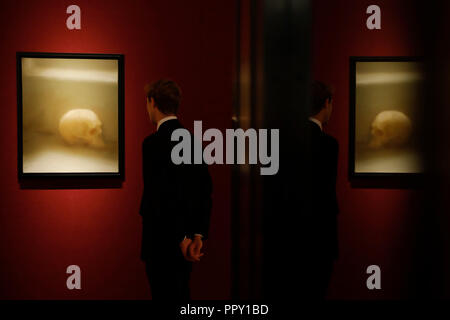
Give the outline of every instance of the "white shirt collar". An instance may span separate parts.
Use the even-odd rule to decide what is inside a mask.
[[[315,123],[319,126],[321,131],[323,131],[322,124],[319,120],[313,117],[309,117],[309,120]]]
[[[176,119],[177,119],[177,117],[173,115],[172,115],[161,119],[157,124],[157,130],[159,130],[159,128],[161,125],[162,124],[167,121],[169,120]]]

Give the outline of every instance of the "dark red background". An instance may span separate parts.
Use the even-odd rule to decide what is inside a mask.
[[[314,78],[333,85],[335,89],[332,118],[326,131],[337,138],[340,146],[337,187],[338,199],[340,207],[339,225],[340,257],[336,264],[329,293],[329,298],[361,298],[365,299],[378,298],[401,298],[406,296],[412,280],[409,278],[414,251],[414,239],[417,227],[415,222],[420,204],[419,191],[408,189],[352,188],[347,177],[348,164],[349,56],[419,56],[423,54],[420,45],[417,41],[421,26],[411,1],[395,0],[375,1],[347,0],[313,0],[313,44],[312,53]],[[366,267],[373,264],[379,265],[382,273],[381,280],[382,290],[368,290],[366,286]],[[370,30],[366,28],[367,6],[377,4],[381,9],[381,30]]]
[[[235,1],[174,1],[79,1],[75,2],[82,9],[82,31],[69,31],[65,26],[67,6],[74,3],[67,1],[3,1],[0,5],[0,58],[2,74],[0,81],[1,116],[0,137],[1,192],[0,201],[0,299],[145,299],[150,297],[143,264],[139,259],[141,224],[138,208],[142,190],[141,164],[141,141],[155,129],[149,123],[145,108],[144,84],[162,77],[169,77],[179,82],[184,94],[180,115],[186,126],[191,127],[194,120],[203,120],[204,128],[214,127],[223,130],[231,127],[233,64],[235,48]],[[348,145],[349,55],[375,56],[422,55],[415,39],[419,26],[409,1],[377,0],[382,12],[382,30],[366,29],[366,8],[374,2],[357,0],[313,0],[313,77],[332,84],[336,90],[332,120],[326,130],[337,138],[340,144],[339,169],[337,188],[340,207],[339,227],[341,256],[336,265],[329,294],[329,298],[401,298],[407,294],[410,268],[413,258],[416,214],[420,198],[417,190],[351,188],[347,178]],[[42,189],[20,189],[17,179],[17,122],[15,51],[123,53],[125,57],[125,156],[126,178],[121,188],[48,190]],[[193,297],[215,299],[230,298],[230,167],[214,165],[211,169],[214,183],[214,204],[209,249],[202,263],[195,267],[193,277]],[[366,287],[366,267],[372,264],[380,265],[382,272],[382,291],[369,291]],[[66,266],[78,264],[82,270],[82,291],[66,289]]]
[[[231,125],[233,66],[235,47],[235,8],[230,1],[185,1],[181,0],[149,1],[80,1],[75,2],[81,8],[82,30],[72,32],[66,28],[66,8],[74,2],[68,1],[2,1],[0,5],[1,76],[0,81],[1,112],[0,143],[1,186],[0,209],[0,299],[143,299],[151,298],[143,264],[139,259],[141,232],[141,221],[138,212],[143,183],[141,173],[141,144],[143,139],[155,129],[148,121],[143,88],[146,83],[166,76],[180,83],[183,93],[181,119],[189,129],[195,120],[203,120],[203,128],[215,127],[223,130]],[[125,55],[125,168],[126,178],[121,188],[47,190],[43,189],[20,189],[17,177],[17,154],[16,51],[103,53],[121,53]],[[230,174],[228,166],[214,166],[210,169],[214,184],[214,203],[210,238],[207,253],[202,263],[195,266],[192,280],[193,298],[215,299],[230,298]],[[72,264],[80,265],[82,272],[82,290],[69,291],[66,287],[66,267]]]

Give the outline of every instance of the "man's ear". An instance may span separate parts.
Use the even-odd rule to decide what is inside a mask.
[[[153,97],[151,97],[149,102],[151,102],[149,103],[153,106],[151,107],[156,107],[156,104]]]

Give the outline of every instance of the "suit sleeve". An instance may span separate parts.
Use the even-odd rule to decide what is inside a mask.
[[[338,154],[339,148],[337,140],[331,137],[330,144],[330,151],[328,159],[329,163],[326,167],[327,167],[329,171],[327,175],[329,176],[328,185],[331,202],[333,207],[331,210],[337,214],[339,210],[338,209],[337,199],[336,194],[336,186],[337,172],[338,158]]]
[[[142,144],[142,167],[143,177],[144,189],[142,193],[141,201],[140,210],[139,212],[141,216],[144,216],[145,206],[145,185],[147,178],[148,172],[147,174],[148,160],[148,154],[146,146],[146,140],[144,140]]]
[[[194,164],[189,166],[189,171],[191,184],[189,204],[190,213],[187,223],[187,236],[192,237],[196,234],[202,234],[203,239],[207,239],[209,234],[209,229],[212,204],[212,181],[206,164]]]
[[[177,239],[182,241],[185,236],[193,238],[194,234],[201,234],[203,239],[207,239],[209,235],[210,220],[212,205],[212,180],[206,164],[183,164],[175,165],[176,168],[173,182],[176,181],[177,191],[177,213],[174,223],[177,227]]]
[[[203,187],[200,189],[202,190],[201,199],[201,204],[200,211],[203,213],[200,217],[200,221],[197,222],[197,224],[193,226],[193,234],[199,233],[203,235],[206,240],[209,235],[209,231],[210,221],[212,206],[212,180],[208,168],[208,167],[205,163],[201,168],[201,172],[203,183],[202,181]],[[199,232],[196,231],[196,225],[199,225]]]

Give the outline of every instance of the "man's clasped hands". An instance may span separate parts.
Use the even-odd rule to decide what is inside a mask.
[[[184,257],[187,261],[194,262],[200,261],[200,258],[205,254],[200,252],[203,246],[202,236],[198,235],[196,235],[191,239],[186,237],[180,244],[180,247]]]

